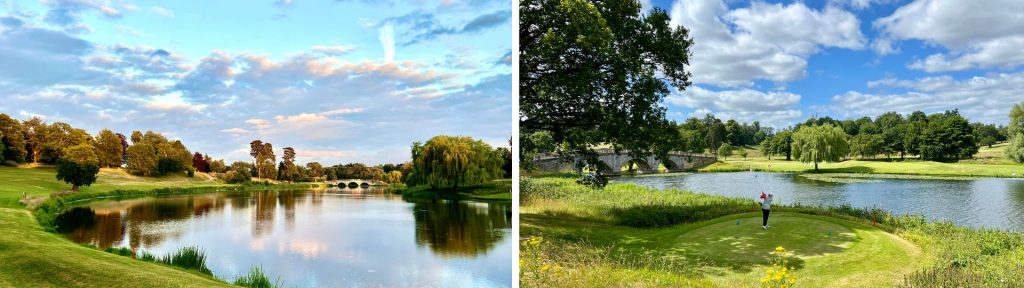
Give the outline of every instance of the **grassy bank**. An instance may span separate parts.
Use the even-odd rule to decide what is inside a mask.
[[[130,259],[101,251],[74,243],[57,234],[47,232],[54,230],[53,218],[67,207],[98,199],[115,199],[162,195],[204,193],[225,190],[256,190],[302,188],[310,186],[304,183],[294,184],[266,185],[262,184],[240,185],[223,184],[205,173],[197,173],[195,177],[175,176],[153,177],[141,177],[130,175],[118,169],[102,169],[95,184],[83,188],[78,192],[55,199],[48,199],[53,192],[68,190],[70,186],[55,179],[55,168],[43,166],[23,166],[19,167],[0,167],[0,218],[0,287],[30,286],[35,287],[229,287],[232,286],[208,275],[164,265]],[[42,200],[34,211],[29,211],[19,201],[24,195]]]
[[[894,216],[880,210],[865,210],[852,208],[780,207],[774,208],[770,231],[761,230],[759,212],[753,201],[672,190],[657,190],[624,183],[614,183],[602,190],[591,190],[564,178],[524,179],[521,183],[521,235],[526,238],[521,245],[521,281],[524,287],[594,287],[617,286],[642,287],[682,286],[703,287],[751,287],[759,285],[769,266],[770,253],[779,245],[790,251],[789,262],[799,287],[873,287],[945,285],[1007,287],[1023,286],[1024,235],[996,231],[974,230],[943,223],[929,223],[918,217]]]
[[[819,173],[861,173],[917,175],[946,176],[995,177],[1024,177],[1024,165],[1016,164],[996,164],[961,162],[957,163],[946,163],[930,161],[911,160],[897,161],[875,160],[849,160],[837,163],[819,163]],[[814,173],[814,165],[810,163],[803,163],[796,161],[757,159],[730,159],[696,169],[700,172],[718,172],[755,171],[809,173]]]
[[[990,147],[981,147],[973,159],[968,159],[953,163],[946,163],[920,160],[915,157],[909,156],[905,159],[899,159],[898,155],[893,155],[892,160],[882,155],[873,158],[863,159],[856,158],[836,163],[819,163],[819,173],[899,174],[906,175],[951,176],[984,177],[1024,177],[1024,165],[1015,163],[1005,158],[1004,153],[1007,143],[1001,143]],[[696,169],[700,172],[719,172],[756,171],[806,173],[815,173],[813,163],[802,163],[798,161],[786,161],[784,157],[774,156],[770,161],[754,147],[744,147],[748,154],[747,158],[735,156],[730,157],[726,160]]]
[[[23,209],[0,208],[0,287],[189,287],[228,287],[231,286],[209,276],[157,264],[134,260],[76,244],[57,234],[47,232],[40,227],[29,212]]]
[[[26,166],[14,167],[0,166],[0,194],[0,208],[19,208],[23,207],[19,202],[23,194],[33,197],[48,197],[51,193],[70,189],[72,185],[56,180],[56,169],[49,166]],[[105,168],[100,171],[96,182],[90,186],[81,187],[80,192],[107,192],[115,190],[148,190],[166,187],[179,187],[183,188],[198,187],[219,187],[232,186],[218,181],[207,173],[196,173],[195,177],[187,177],[183,175],[156,177],[142,177],[131,175],[120,169],[113,169]]]
[[[421,185],[410,187],[404,187],[394,190],[398,193],[402,193],[403,197],[414,199],[434,199],[438,198],[443,199],[467,199],[487,201],[512,201],[512,183],[511,179],[501,179],[492,181],[485,183],[461,187],[457,189],[434,189],[425,185]]]

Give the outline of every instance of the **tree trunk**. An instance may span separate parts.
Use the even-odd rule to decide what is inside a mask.
[[[78,192],[79,190],[79,185],[75,184],[73,184],[73,186],[71,190],[74,192]]]
[[[816,161],[815,160],[814,165],[815,172],[818,172],[818,162]]]

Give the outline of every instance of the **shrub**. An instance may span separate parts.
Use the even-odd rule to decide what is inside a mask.
[[[260,267],[254,267],[251,267],[247,275],[244,275],[235,280],[233,284],[239,286],[253,288],[274,288],[282,286],[279,279],[275,282],[271,282]]]
[[[191,178],[195,176],[195,169],[193,168],[188,168],[186,172],[187,177]]]

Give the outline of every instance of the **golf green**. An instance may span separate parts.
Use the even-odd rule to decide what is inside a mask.
[[[757,286],[758,275],[763,275],[774,248],[782,245],[790,254],[789,264],[795,267],[801,286],[812,287],[881,287],[895,285],[901,280],[900,276],[924,264],[926,258],[918,247],[901,238],[874,227],[833,218],[791,213],[778,213],[770,218],[768,231],[762,228],[760,215],[753,213],[744,213],[700,223],[688,231],[677,236],[667,248],[702,260],[704,274],[717,283],[727,286]]]

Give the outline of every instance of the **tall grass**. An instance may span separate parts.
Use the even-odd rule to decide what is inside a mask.
[[[184,247],[175,252],[159,258],[157,262],[190,270],[194,270],[205,274],[212,275],[212,271],[206,266],[206,256],[204,251],[197,247]]]
[[[269,277],[266,276],[261,267],[255,266],[250,268],[248,274],[240,276],[239,278],[235,280],[233,284],[239,286],[253,288],[273,288],[282,287],[280,280],[273,282],[270,281]]]

